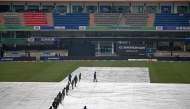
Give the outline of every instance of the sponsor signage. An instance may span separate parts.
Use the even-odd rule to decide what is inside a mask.
[[[28,38],[1,38],[1,41],[4,42],[28,42]]]
[[[183,41],[181,42],[190,42],[190,38],[185,38],[181,40]]]
[[[107,29],[110,30],[156,30],[156,27],[154,26],[110,26],[112,27],[108,26]]]
[[[156,30],[163,30],[163,27],[162,26],[158,26],[157,25]]]
[[[40,60],[64,60],[64,57],[62,56],[58,57],[52,56],[48,57],[40,57]]]
[[[41,27],[39,26],[34,26],[34,30],[40,30]]]
[[[6,31],[13,30],[23,30],[21,31],[28,30],[34,30],[34,27],[32,26],[0,26],[0,30]]]
[[[79,26],[79,30],[86,30],[86,26]]]
[[[34,38],[28,38],[29,43],[30,42],[34,42]]]
[[[47,42],[60,41],[60,38],[34,38],[34,42],[35,41]]]
[[[65,28],[65,26],[41,26],[40,29],[43,30],[64,30]]]
[[[5,62],[18,61],[36,61],[36,57],[2,57],[1,59],[0,57],[0,62]]]
[[[190,30],[190,25],[189,27],[187,26],[165,26],[164,25],[163,30]]]
[[[182,26],[178,27],[177,25],[176,30],[190,30],[190,27],[180,27]]]
[[[65,26],[54,26],[54,29],[57,30],[64,30],[65,28]]]
[[[117,54],[123,56],[129,55],[131,56],[135,55],[134,56],[138,55],[139,56],[140,55],[145,56],[146,54],[146,45],[142,44],[118,44],[117,48],[118,46],[117,50],[118,48]]]
[[[157,59],[128,59],[128,61],[157,61]]]
[[[78,31],[79,27],[80,26],[65,26],[65,29],[77,29]]]
[[[31,26],[7,26],[7,30],[33,30],[33,27]]]
[[[114,26],[112,27],[108,27],[108,29],[122,30],[124,29],[125,30],[141,30],[143,28],[139,26],[132,26],[122,27]]]
[[[2,62],[9,61],[17,61],[17,58],[13,57],[3,57],[5,58],[0,58],[1,63]]]

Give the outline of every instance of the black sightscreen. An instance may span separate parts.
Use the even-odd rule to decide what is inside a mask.
[[[70,44],[68,47],[68,56],[95,56],[95,45],[93,44]]]

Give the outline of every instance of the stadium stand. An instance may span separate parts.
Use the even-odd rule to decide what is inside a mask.
[[[48,51],[40,50],[31,50],[30,53],[30,57],[35,56],[33,57],[46,56],[55,56],[56,52],[59,56],[60,53],[60,56],[67,56],[68,52],[67,54],[67,50],[48,50],[49,53],[44,53]],[[25,52],[23,49],[22,51],[5,51],[5,57],[19,57],[24,56]],[[16,54],[15,52],[16,52],[18,53]]]
[[[168,14],[163,13],[165,14],[161,13],[156,13],[155,15],[155,19],[154,26],[189,26],[189,24],[190,14],[180,14],[182,15],[174,14],[170,14],[166,13]]]
[[[7,51],[15,51],[30,50],[62,50],[66,48],[62,47],[58,47],[58,46],[54,44],[48,45],[29,45],[31,46],[24,45],[20,44],[22,45],[17,45],[16,47],[8,46],[6,46],[4,50]]]
[[[25,12],[24,15],[25,21],[25,25],[28,26],[48,26],[46,18],[46,15],[44,13],[40,12]]]
[[[96,26],[111,26],[116,25],[119,19],[119,13],[95,13],[94,16],[94,21]]]
[[[3,17],[5,21],[4,24],[6,26],[21,26],[20,17],[19,19],[19,15],[20,14],[11,12],[9,13],[3,13]]]
[[[64,14],[60,13],[53,13],[53,18],[54,26],[89,26],[89,22],[90,16],[89,18],[89,13],[68,13]]]
[[[130,14],[126,13],[124,17],[125,19],[125,25],[134,26],[147,26],[148,16],[147,14]]]
[[[30,51],[30,55],[31,57],[34,56],[34,57],[37,56],[37,57],[42,56],[55,56],[56,52],[59,56],[60,53],[60,56],[66,56],[67,54],[67,50],[63,46],[61,47],[54,44],[42,45],[36,44],[38,45],[34,44],[29,46],[20,44],[20,45],[15,46],[17,47],[10,46],[6,46],[4,50],[5,50],[5,57],[17,57],[24,56],[23,53],[24,55],[26,51]]]

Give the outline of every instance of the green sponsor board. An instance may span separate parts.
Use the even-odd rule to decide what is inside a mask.
[[[156,30],[156,27],[152,26],[110,26],[106,28],[108,28],[108,30]]]
[[[1,38],[1,41],[4,42],[28,42],[28,38]]]
[[[86,30],[107,30],[107,26],[86,26]]]
[[[7,30],[7,27],[5,26],[0,26],[0,30]]]
[[[11,30],[34,30],[34,27],[32,26],[0,26],[0,30],[8,31]]]

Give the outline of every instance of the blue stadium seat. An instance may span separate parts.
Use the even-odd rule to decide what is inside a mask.
[[[89,13],[67,13],[64,15],[59,14],[61,13],[53,13],[53,18],[54,26],[89,26],[89,18],[90,20],[89,16]]]
[[[45,51],[44,54],[50,54],[50,52],[49,51]]]
[[[179,14],[170,14],[158,13],[154,15],[156,16],[155,17],[154,26],[190,26],[189,22],[190,18],[190,14],[185,14],[182,16],[177,15]]]
[[[18,52],[17,51],[13,51],[12,54],[18,54]]]

